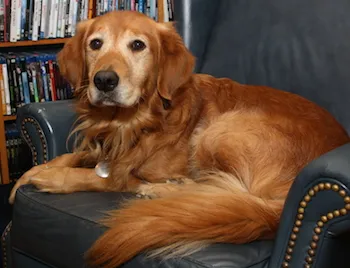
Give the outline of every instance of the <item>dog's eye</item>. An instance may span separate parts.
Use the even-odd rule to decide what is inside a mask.
[[[146,46],[145,43],[140,40],[136,40],[132,42],[130,46],[131,50],[136,51],[140,51],[144,49],[145,49]]]
[[[97,50],[101,48],[103,44],[102,40],[98,39],[93,39],[90,43],[90,48],[93,50]]]

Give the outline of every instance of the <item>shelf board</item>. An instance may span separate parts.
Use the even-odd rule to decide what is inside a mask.
[[[70,38],[57,38],[55,39],[46,39],[35,41],[26,41],[8,42],[0,42],[0,47],[18,47],[33,46],[44,45],[61,44],[65,43]]]
[[[16,115],[5,115],[3,116],[4,120],[5,121],[12,121],[16,120]]]

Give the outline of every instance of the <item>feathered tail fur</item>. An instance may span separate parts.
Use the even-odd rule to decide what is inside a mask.
[[[88,262],[94,266],[113,268],[117,267],[142,252],[154,257],[180,257],[191,253],[211,243],[219,242],[228,243],[244,243],[255,240],[272,237],[276,231],[283,205],[282,200],[265,200],[238,189],[233,192],[221,188],[205,187],[200,186],[198,191],[180,191],[170,196],[152,200],[134,200],[127,203],[123,209],[111,212],[105,223],[110,229],[100,238],[94,244],[87,254]]]

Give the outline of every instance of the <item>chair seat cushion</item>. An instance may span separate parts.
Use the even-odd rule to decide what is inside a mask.
[[[82,192],[70,194],[54,194],[40,193],[33,186],[25,185],[18,190],[14,207],[11,237],[13,250],[36,260],[51,267],[87,267],[84,263],[84,253],[106,229],[97,222],[104,216],[104,212],[116,208],[124,199],[133,198],[133,194],[125,193],[112,193]],[[236,268],[249,267],[254,268],[267,267],[272,248],[272,241],[260,241],[242,245],[216,244],[182,259],[172,259],[160,262],[155,260],[144,260],[142,253],[124,265],[125,268],[160,267],[232,267]]]

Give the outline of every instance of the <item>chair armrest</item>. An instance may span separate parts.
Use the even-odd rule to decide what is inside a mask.
[[[344,262],[348,259],[348,252],[350,252],[350,193],[349,189],[350,185],[350,144],[346,144],[327,153],[315,160],[305,167],[296,179],[291,188],[286,201],[275,243],[273,252],[269,266],[271,268],[282,267],[315,267],[319,268],[330,267],[349,267],[349,263]]]
[[[73,100],[65,100],[63,101],[36,103],[31,103],[18,109],[17,116],[17,125],[21,131],[21,135],[29,146],[32,152],[34,165],[45,163],[57,156],[71,151],[72,145],[72,141],[66,142],[73,125],[77,118],[73,105]]]

